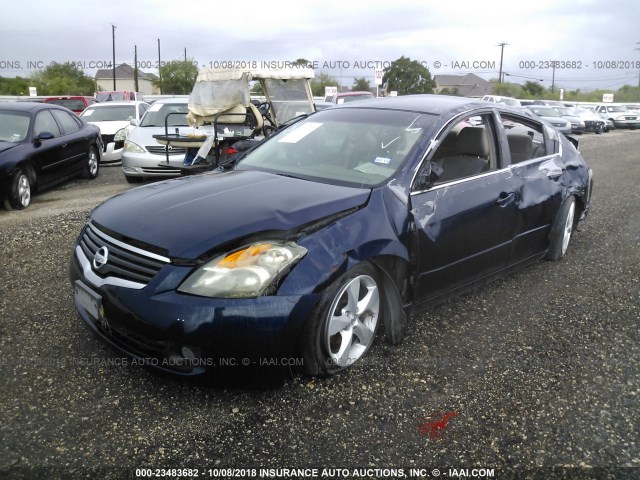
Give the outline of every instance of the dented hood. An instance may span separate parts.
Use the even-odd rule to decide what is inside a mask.
[[[365,204],[371,191],[367,189],[330,185],[255,171],[233,171],[224,173],[186,177],[181,179],[152,184],[126,192],[107,201],[92,212],[92,219],[103,227],[123,237],[153,245],[165,250],[171,257],[195,259],[218,245],[260,232],[270,230],[291,231],[316,220]]]

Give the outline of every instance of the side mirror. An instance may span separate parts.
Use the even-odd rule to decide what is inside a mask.
[[[138,120],[134,118],[131,118],[130,120],[130,124],[133,126],[138,126]]]
[[[46,131],[42,131],[39,135],[34,138],[33,141],[35,143],[39,143],[44,140],[50,140],[56,137],[50,132]]]

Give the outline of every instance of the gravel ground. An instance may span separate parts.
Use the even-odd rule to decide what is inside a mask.
[[[77,180],[56,191],[37,196],[27,212],[0,212],[0,478],[137,478],[135,468],[198,468],[199,477],[231,478],[248,472],[211,470],[230,468],[318,468],[317,477],[390,478],[391,472],[376,469],[402,469],[405,476],[435,477],[435,468],[446,478],[483,473],[470,469],[493,469],[493,478],[640,478],[640,280],[640,131],[581,136],[581,151],[594,170],[596,183],[590,216],[572,240],[569,253],[561,262],[542,262],[440,306],[412,320],[409,338],[400,346],[392,348],[379,341],[359,365],[329,380],[310,380],[296,374],[235,376],[207,384],[162,376],[128,362],[93,336],[75,313],[67,271],[72,245],[90,208],[103,199],[129,188],[118,168],[105,168],[95,182]],[[298,472],[268,471],[262,477],[297,478]],[[445,430],[429,429],[448,412],[452,412]]]

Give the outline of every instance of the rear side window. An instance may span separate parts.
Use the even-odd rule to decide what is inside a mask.
[[[530,121],[506,114],[501,114],[501,120],[500,124],[504,131],[508,142],[511,159],[511,163],[515,164],[545,156],[546,152],[542,125],[534,121]]]
[[[63,131],[64,129],[64,134],[68,134],[76,132],[80,129],[79,121],[66,111],[52,110],[52,114],[56,119],[62,126]]]

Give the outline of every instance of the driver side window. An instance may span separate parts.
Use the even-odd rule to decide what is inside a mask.
[[[55,137],[59,137],[61,133],[57,124],[51,113],[47,110],[45,110],[40,112],[36,115],[33,134],[34,138],[38,136],[43,132],[48,132],[52,133]]]
[[[439,184],[477,175],[497,168],[496,150],[494,139],[494,133],[490,114],[465,117],[457,122],[441,136],[438,147],[431,158],[431,179],[434,184]]]

